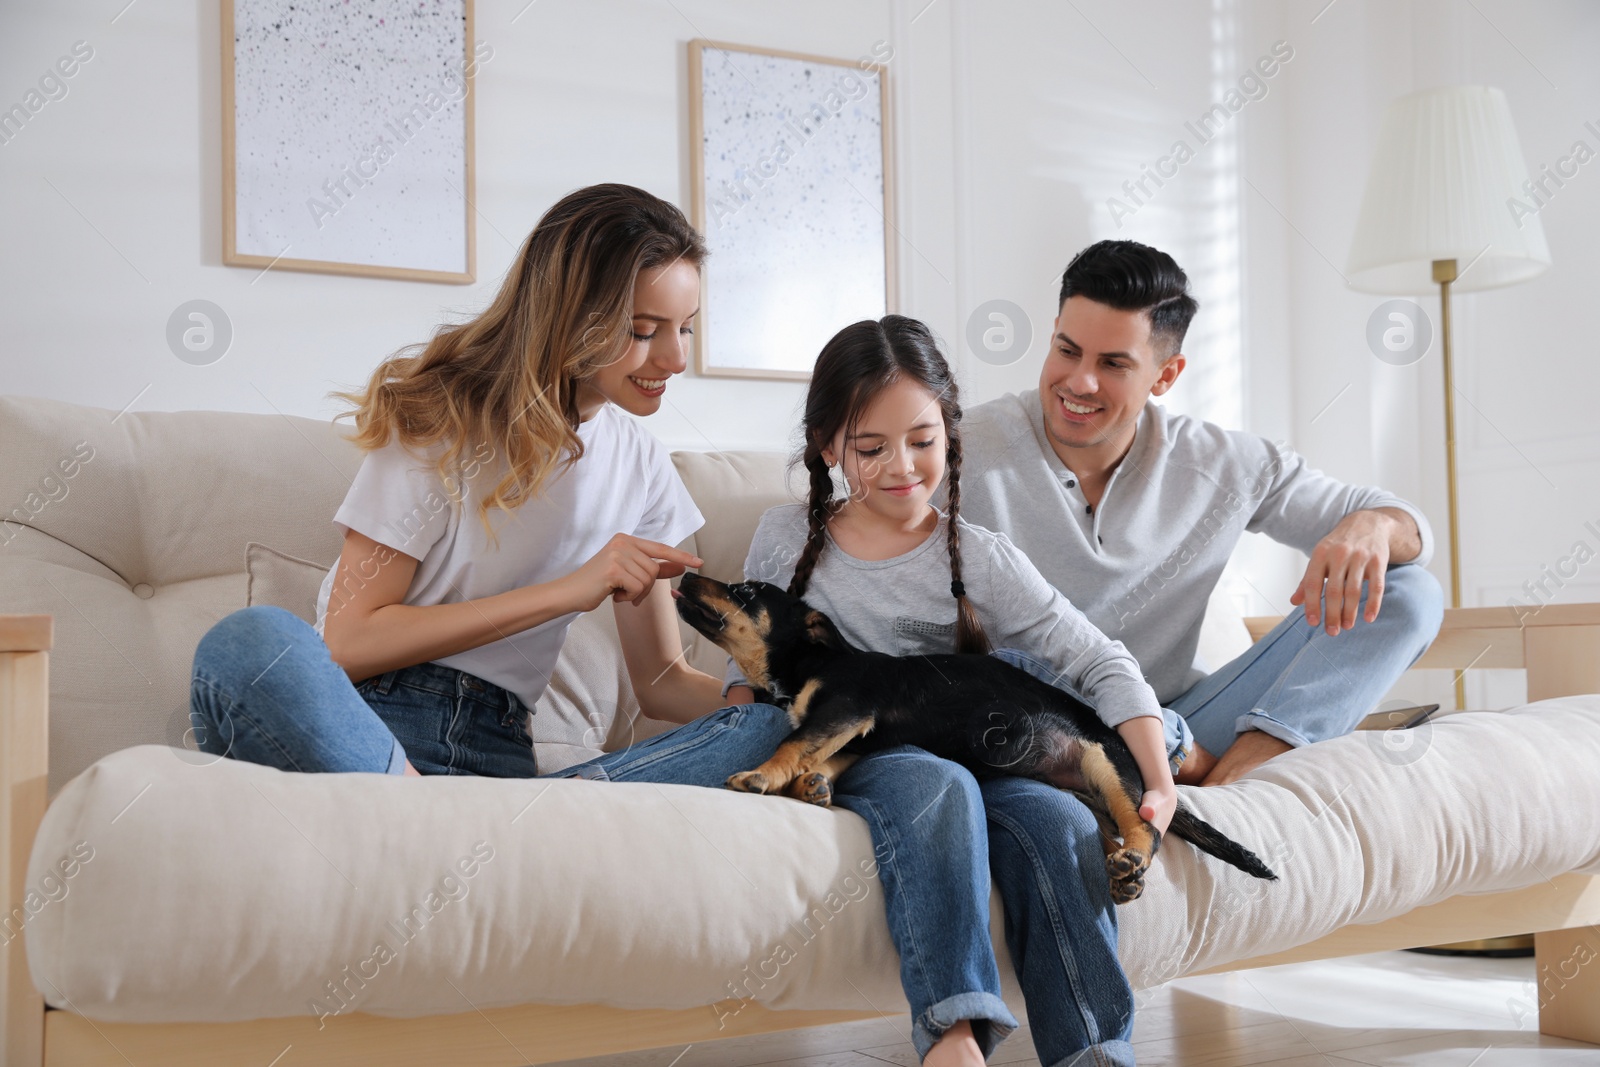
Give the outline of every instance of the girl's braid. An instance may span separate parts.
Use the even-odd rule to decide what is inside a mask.
[[[965,593],[962,577],[958,524],[960,497],[960,472],[962,457],[962,448],[958,427],[951,425],[947,453],[947,496],[948,500],[947,537],[952,581],[951,590],[957,601],[956,652],[986,654],[991,650],[990,643],[977,615]]]
[[[827,464],[816,447],[808,448],[805,465],[810,475],[810,498],[808,506],[808,534],[805,546],[797,562],[788,591],[792,596],[803,597],[811,576],[825,543],[825,531],[833,495],[833,480]]]

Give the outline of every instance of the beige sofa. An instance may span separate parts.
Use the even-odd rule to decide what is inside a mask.
[[[271,1062],[292,1044],[295,1064],[396,1061],[517,1065],[905,1012],[865,825],[851,813],[724,791],[638,784],[295,774],[199,755],[186,737],[189,663],[198,638],[217,619],[253,599],[300,610],[339,543],[330,519],[360,459],[332,426],[313,420],[225,413],[118,413],[35,399],[0,398],[0,882],[7,892],[0,997],[4,1065]],[[1452,716],[1403,738],[1361,733],[1288,754],[1237,785],[1184,793],[1198,813],[1255,847],[1283,876],[1266,886],[1173,840],[1163,851],[1141,899],[1119,910],[1122,959],[1137,989],[1190,973],[1539,930],[1542,1029],[1600,1043],[1600,931],[1600,774],[1600,695],[1600,624],[1600,608],[1549,606],[1519,629],[1509,609],[1453,611],[1425,664],[1529,669],[1529,706]],[[544,766],[560,767],[664,727],[637,717],[610,622],[602,612],[579,621],[532,725]],[[759,511],[785,497],[782,456],[678,452],[674,460],[709,522],[689,543],[716,577],[737,576]],[[1022,1015],[995,898],[992,930],[1010,1005]],[[721,654],[697,645],[692,661],[719,670]]]

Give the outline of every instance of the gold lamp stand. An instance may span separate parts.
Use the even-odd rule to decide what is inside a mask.
[[[1448,523],[1450,559],[1451,607],[1461,607],[1461,574],[1453,380],[1450,289],[1458,276],[1457,260],[1441,259],[1432,261],[1432,278],[1441,288],[1441,347],[1443,364]],[[1531,934],[1482,939],[1417,948],[1416,952],[1451,955],[1522,956],[1534,954],[1534,940]],[[1454,683],[1457,710],[1466,709],[1464,672],[1456,671]]]
[[[1461,608],[1461,575],[1455,425],[1453,396],[1454,392],[1451,331],[1451,286],[1458,276],[1456,259],[1436,259],[1432,263],[1432,279],[1440,285],[1441,315],[1441,340],[1444,392],[1445,450],[1447,473],[1447,500],[1451,595],[1451,607]],[[1456,672],[1454,683],[1457,710],[1466,710],[1464,670]]]

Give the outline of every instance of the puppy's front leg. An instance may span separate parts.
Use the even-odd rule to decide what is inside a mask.
[[[793,780],[785,791],[792,798],[821,806],[830,806],[833,791],[832,782],[859,759],[859,755],[852,753],[838,753],[824,761],[818,770],[802,773]]]
[[[827,762],[849,741],[870,731],[875,723],[871,713],[857,710],[847,701],[819,696],[815,683],[808,683],[797,697],[791,712],[801,724],[778,748],[772,757],[754,770],[733,775],[727,781],[728,787],[736,790],[771,794],[782,792],[801,800],[825,806],[831,803],[831,788],[826,771]]]

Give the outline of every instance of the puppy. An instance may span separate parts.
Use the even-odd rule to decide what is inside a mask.
[[[1101,820],[1112,898],[1120,904],[1136,899],[1162,834],[1138,814],[1145,785],[1135,759],[1120,735],[1080,700],[991,656],[952,654],[898,657],[853,648],[826,615],[772,584],[757,581],[728,585],[691,572],[684,575],[675,597],[677,612],[688,624],[729,653],[759,695],[787,710],[795,730],[760,767],[728,778],[729,788],[758,793],[781,793],[827,807],[832,793],[828,760],[908,743],[965,765],[981,778],[1007,774],[1037,779],[1081,796]],[[1197,817],[1180,800],[1169,829],[1206,852],[1260,879],[1277,879],[1256,855]]]

